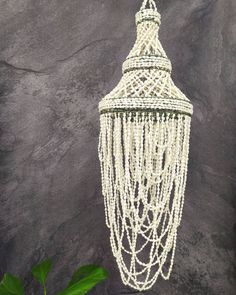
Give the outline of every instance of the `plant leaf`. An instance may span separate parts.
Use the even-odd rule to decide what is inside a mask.
[[[46,281],[48,274],[50,271],[52,267],[52,263],[51,259],[47,259],[42,262],[36,265],[32,268],[32,273],[36,280],[44,286],[45,286]]]
[[[84,266],[79,269],[73,274],[72,279],[69,284],[68,287],[58,294],[59,295],[83,295],[85,294],[99,283],[104,280],[108,277],[108,273],[104,268],[93,265],[87,265],[89,266]]]
[[[12,295],[12,293],[9,293],[3,285],[4,284],[0,283],[0,295]]]
[[[94,265],[86,265],[81,267],[76,271],[75,271],[70,282],[69,282],[68,286],[70,286],[76,283],[82,279],[83,278],[92,274],[98,270],[99,268],[98,266]]]
[[[8,273],[6,273],[3,278],[0,284],[0,295],[22,295],[24,294],[24,290],[22,281],[18,278]]]

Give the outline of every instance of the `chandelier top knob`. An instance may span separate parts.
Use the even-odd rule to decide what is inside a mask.
[[[160,13],[156,10],[152,9],[141,9],[140,11],[136,13],[136,23],[137,25],[143,22],[144,21],[152,21],[160,25],[161,21],[161,17]]]

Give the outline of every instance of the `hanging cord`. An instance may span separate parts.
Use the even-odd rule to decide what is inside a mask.
[[[146,8],[148,8],[149,5],[149,8],[156,10],[157,10],[156,4],[154,0],[144,0],[142,4],[141,9],[142,10]]]

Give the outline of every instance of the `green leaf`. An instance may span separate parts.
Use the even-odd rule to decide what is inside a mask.
[[[104,280],[108,277],[108,273],[104,268],[93,265],[87,265],[89,266],[84,266],[77,270],[73,275],[68,287],[58,294],[59,295],[84,295],[99,283]]]
[[[9,293],[4,286],[0,283],[0,295],[12,295],[12,293]]]
[[[48,274],[50,271],[52,267],[52,263],[51,259],[47,259],[42,262],[36,265],[32,268],[32,273],[36,280],[44,286],[45,286],[46,281]]]
[[[24,294],[24,290],[22,281],[18,278],[8,273],[6,273],[3,278],[0,284],[0,295],[22,295]]]
[[[70,286],[76,283],[82,279],[90,275],[99,270],[99,273],[101,268],[100,268],[94,265],[86,265],[81,267],[76,271],[74,273],[72,277],[71,281],[70,281],[68,286]]]

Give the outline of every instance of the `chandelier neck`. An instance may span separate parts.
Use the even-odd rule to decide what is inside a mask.
[[[137,37],[134,45],[127,58],[128,59],[135,57],[139,59],[142,58],[142,62],[144,57],[148,57],[152,56],[154,58],[158,57],[167,58],[166,54],[160,43],[158,35],[159,28],[161,23],[161,16],[158,11],[150,8],[141,9],[137,14],[135,18],[137,27]],[[167,70],[171,70],[169,65]],[[170,63],[168,60],[168,66]],[[126,70],[126,65],[125,68]]]

